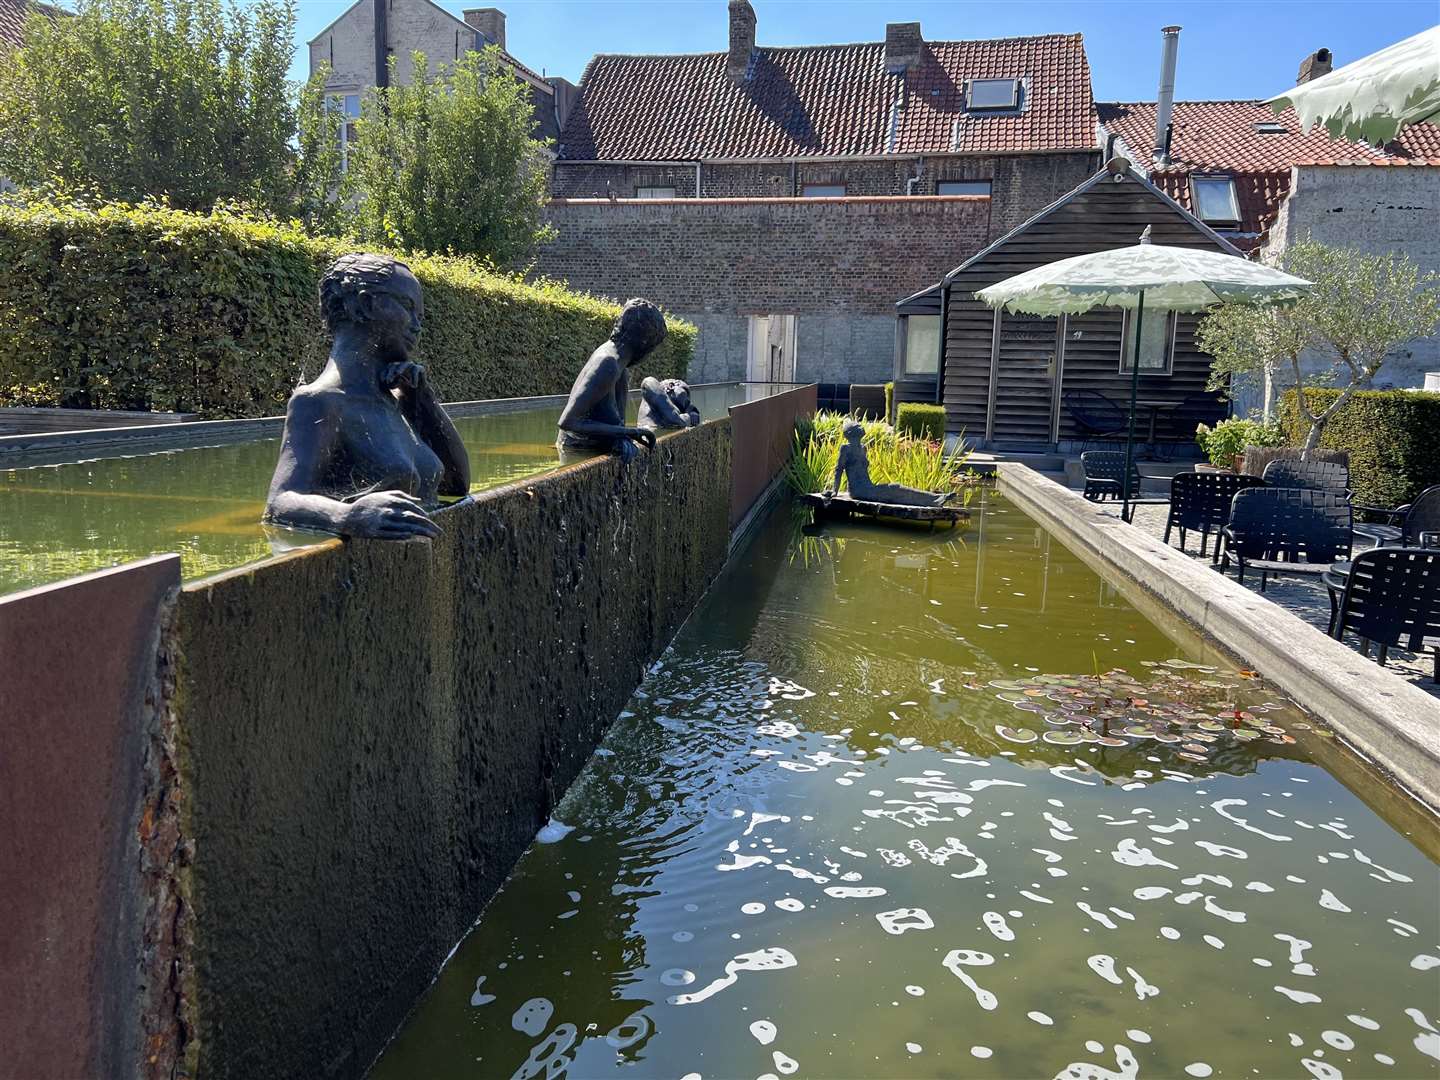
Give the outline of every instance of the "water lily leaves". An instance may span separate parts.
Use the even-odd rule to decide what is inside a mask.
[[[1035,731],[1024,728],[1013,728],[1003,725],[996,725],[995,730],[1000,737],[1012,743],[1025,744],[1036,742],[1039,736]]]
[[[1079,733],[1057,730],[1051,730],[1043,733],[1042,737],[1045,742],[1057,745],[1070,746],[1080,744],[1083,740]]]
[[[1125,747],[1130,745],[1126,739],[1120,738],[1110,735],[1100,735],[1096,737],[1095,742],[1100,745],[1110,747]]]

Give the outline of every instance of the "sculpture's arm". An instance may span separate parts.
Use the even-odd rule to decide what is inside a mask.
[[[701,422],[701,416],[698,409],[693,404],[684,416],[687,426],[693,427],[698,426]]]
[[[660,424],[665,427],[679,428],[690,426],[685,415],[680,413],[664,389],[659,379],[651,376],[643,380],[641,387],[642,395]]]
[[[321,477],[336,451],[335,418],[319,399],[306,395],[294,395],[289,403],[280,455],[268,495],[264,519],[277,524],[336,533],[347,536],[395,539],[437,536],[440,530],[428,517],[418,501],[402,491],[370,492],[349,503],[319,492]]]
[[[395,393],[403,415],[419,437],[436,453],[444,469],[438,488],[440,495],[459,497],[468,494],[470,479],[468,453],[451,419],[440,403],[422,367],[416,363],[392,364],[382,372],[381,384]]]
[[[557,424],[561,429],[575,434],[596,437],[604,436],[639,441],[650,447],[654,446],[654,434],[641,428],[595,420],[592,415],[594,408],[614,391],[621,374],[616,360],[607,358],[594,368],[582,372]]]
[[[827,490],[829,494],[837,494],[839,491],[841,478],[846,461],[846,457],[848,450],[847,446],[842,445],[839,452],[832,480]]]

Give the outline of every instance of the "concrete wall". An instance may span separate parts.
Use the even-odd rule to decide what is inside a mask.
[[[1299,166],[1292,169],[1289,197],[1283,202],[1261,257],[1267,260],[1304,238],[1376,254],[1394,252],[1406,254],[1425,271],[1440,272],[1440,167]],[[1424,386],[1424,372],[1440,370],[1440,334],[1408,343],[1389,357],[1375,380],[1375,388]],[[1260,405],[1259,387],[1248,387],[1236,397],[1236,413],[1242,415]]]
[[[0,889],[0,1076],[36,1080],[96,1077],[170,1076],[181,1042],[180,989],[172,970],[186,915],[175,882],[180,851],[173,771],[161,717],[158,653],[161,621],[179,589],[179,557],[169,555],[0,598]]]
[[[187,830],[193,841],[195,1031],[200,1074],[213,1077],[360,1075],[506,875],[654,660],[727,558],[731,493],[731,425],[724,418],[667,437],[629,466],[602,458],[481,496],[437,515],[445,534],[431,544],[334,543],[187,587],[179,602],[174,640]]]
[[[990,200],[982,197],[885,198],[655,201],[555,200],[546,212],[558,238],[540,250],[536,269],[585,291],[615,297],[646,296],[701,327],[690,375],[692,383],[745,378],[749,315],[792,314],[798,316],[796,380],[871,382],[888,379],[894,361],[894,301],[931,283],[986,243],[990,226]]]

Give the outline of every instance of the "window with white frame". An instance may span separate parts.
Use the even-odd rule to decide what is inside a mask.
[[[1172,373],[1176,330],[1175,313],[1158,311],[1145,313],[1141,320],[1139,366],[1141,375],[1168,375]],[[1122,350],[1119,369],[1121,373],[1128,374],[1132,372],[1135,355],[1135,311],[1125,310],[1122,338]]]
[[[802,196],[808,198],[845,197],[847,187],[843,184],[811,184],[807,183],[802,186]]]
[[[938,373],[940,341],[940,315],[911,315],[906,318],[903,370],[906,375],[934,375]]]
[[[347,168],[349,148],[356,142],[356,121],[361,117],[361,93],[340,92],[331,94],[328,98],[328,106],[331,111],[340,115],[340,121],[338,137],[341,157],[340,164],[341,172]]]
[[[1201,220],[1211,224],[1226,225],[1239,225],[1240,216],[1234,180],[1227,176],[1191,176],[1192,206]]]
[[[1019,107],[1020,80],[1015,78],[972,79],[967,86],[966,107],[970,110],[1003,109],[1015,109]]]
[[[676,188],[672,186],[665,187],[657,186],[648,186],[644,187],[637,187],[635,197],[639,199],[676,199]]]
[[[937,194],[944,196],[948,195],[953,196],[961,195],[968,196],[990,196],[992,185],[991,180],[958,180],[954,181],[940,181],[937,185]]]

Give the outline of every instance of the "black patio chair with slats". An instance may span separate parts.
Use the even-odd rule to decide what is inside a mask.
[[[1322,490],[1348,493],[1350,482],[1348,465],[1335,461],[1278,459],[1270,462],[1264,467],[1263,478],[1272,487]]]
[[[1080,455],[1084,475],[1083,497],[1097,503],[1109,500],[1119,501],[1124,498],[1125,453],[1113,451],[1086,451]],[[1124,519],[1128,522],[1133,516],[1133,507],[1138,504],[1162,504],[1170,502],[1168,497],[1142,495],[1142,478],[1137,466],[1132,458],[1130,466],[1129,500],[1132,510]]]
[[[1429,648],[1435,661],[1431,679],[1440,684],[1440,549],[1383,547],[1364,552],[1353,559],[1331,623],[1330,634],[1341,641],[1347,631],[1360,638],[1363,655],[1369,656],[1371,644],[1378,646],[1377,661],[1384,667],[1391,647],[1403,648],[1418,654]]]
[[[1237,580],[1242,583],[1247,569],[1260,570],[1262,593],[1271,574],[1323,574],[1331,563],[1349,558],[1352,548],[1352,513],[1348,498],[1341,492],[1303,488],[1279,488],[1267,486],[1243,489],[1233,496],[1229,524],[1222,529],[1221,572],[1228,569],[1232,558],[1237,564]]]
[[[1440,483],[1424,488],[1412,502],[1393,509],[1355,504],[1355,510],[1386,519],[1379,523],[1362,523],[1355,526],[1355,533],[1371,538],[1379,546],[1395,545],[1407,547],[1421,546],[1421,533],[1440,532]]]
[[[1187,532],[1198,531],[1202,538],[1200,553],[1204,557],[1212,532],[1216,538],[1212,561],[1218,561],[1220,553],[1220,531],[1229,523],[1232,500],[1237,492],[1253,487],[1263,487],[1266,483],[1258,477],[1224,472],[1189,472],[1177,474],[1172,480],[1169,512],[1165,526],[1164,541],[1170,543],[1172,529],[1179,528],[1180,550],[1185,551]]]
[[[1084,389],[1066,391],[1062,403],[1081,433],[1081,452],[1092,442],[1125,438],[1127,431],[1127,413],[1119,404],[1097,391]]]

